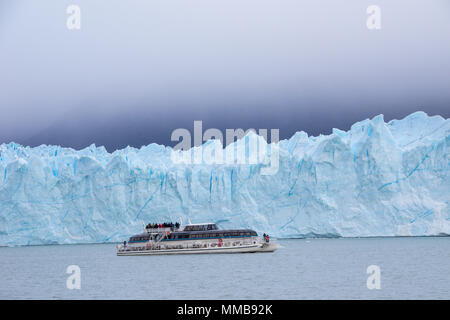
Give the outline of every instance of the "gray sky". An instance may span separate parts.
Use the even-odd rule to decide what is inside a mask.
[[[296,131],[304,130],[310,134],[330,133],[332,128],[348,129],[352,123],[383,112],[385,119],[399,118],[418,110],[450,117],[450,0],[401,0],[379,1],[349,0],[90,0],[0,0],[0,143],[13,141],[27,145],[54,144],[81,148],[93,143],[106,146],[110,151],[128,145],[139,146],[153,142],[169,144],[171,131],[180,127],[192,129],[194,120],[203,120],[204,128],[279,128],[281,138],[288,138]],[[71,3],[81,7],[81,31],[71,31],[66,28],[66,8]],[[381,30],[368,30],[366,26],[366,8],[373,3],[381,7]]]

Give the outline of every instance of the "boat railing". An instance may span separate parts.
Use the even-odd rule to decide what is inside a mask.
[[[156,242],[156,244],[157,244],[162,241],[166,236],[167,238],[167,234],[169,233],[165,232],[163,233],[161,233],[158,238]]]

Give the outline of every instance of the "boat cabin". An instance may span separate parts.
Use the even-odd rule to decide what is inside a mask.
[[[215,223],[204,223],[200,224],[189,224],[184,227],[183,231],[203,231],[218,230],[218,228]]]

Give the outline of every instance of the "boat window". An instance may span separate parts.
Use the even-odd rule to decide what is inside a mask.
[[[189,225],[184,228],[185,231],[203,231],[214,230],[218,230],[217,226],[214,224],[205,224],[203,225]]]

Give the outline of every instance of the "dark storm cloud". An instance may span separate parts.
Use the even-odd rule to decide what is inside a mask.
[[[373,1],[224,0],[89,1],[85,0],[59,1],[4,0],[1,5],[0,40],[0,143],[12,141],[34,146],[43,143],[81,148],[93,143],[104,145],[110,150],[128,145],[139,146],[153,142],[169,144],[171,131],[180,126],[192,130],[193,120],[203,120],[204,128],[280,128],[281,138],[288,138],[296,131],[302,130],[314,135],[331,132],[332,127],[347,129],[352,123],[383,112],[385,119],[399,118],[418,110],[449,117],[450,96],[450,9],[448,1],[376,1],[381,8],[382,30],[376,31],[366,29],[366,9]],[[82,14],[81,31],[69,31],[66,27],[66,7],[70,4],[79,4]]]

